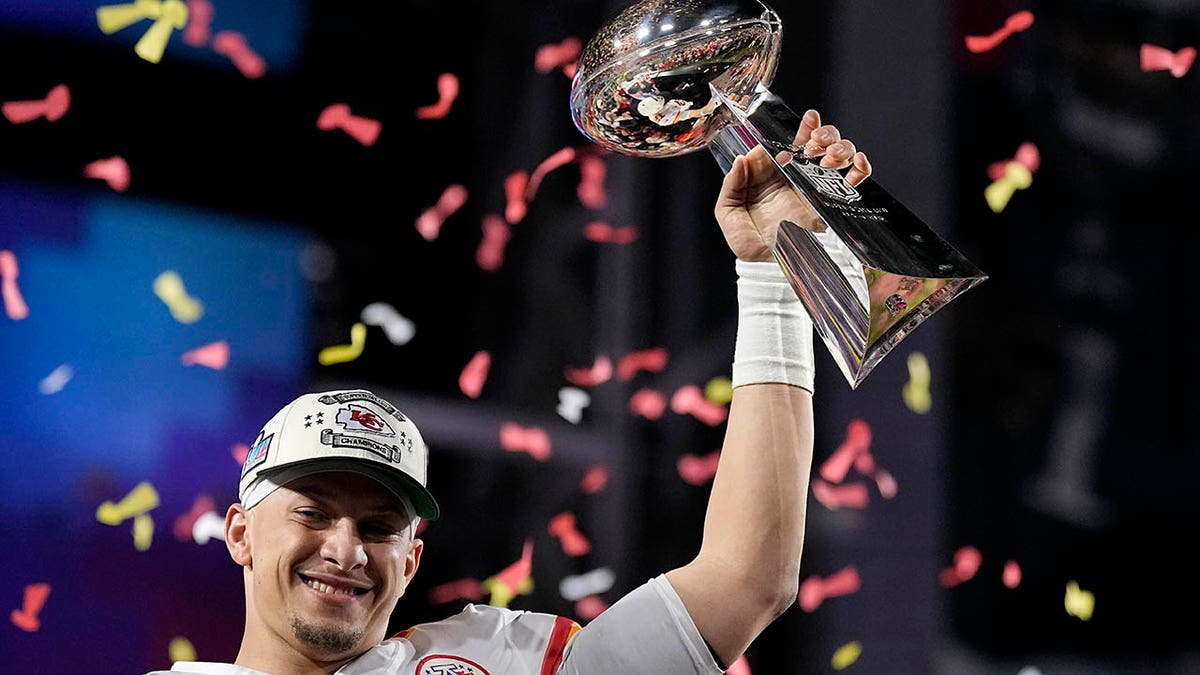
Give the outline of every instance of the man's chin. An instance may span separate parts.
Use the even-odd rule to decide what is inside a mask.
[[[360,628],[328,621],[313,621],[293,614],[289,620],[293,633],[297,640],[312,652],[330,660],[357,655],[361,650],[360,646],[365,632]]]

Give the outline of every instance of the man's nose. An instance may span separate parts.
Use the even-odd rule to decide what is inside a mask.
[[[326,529],[321,554],[324,559],[336,565],[343,570],[349,570],[364,566],[367,561],[367,556],[355,522],[348,518],[343,518],[334,522]]]

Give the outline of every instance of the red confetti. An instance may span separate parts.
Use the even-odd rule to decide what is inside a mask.
[[[575,148],[567,146],[561,149],[542,161],[533,171],[525,188],[523,196],[526,203],[531,202],[536,194],[541,182],[547,174],[556,169],[573,162],[576,156]]]
[[[610,358],[605,355],[598,356],[590,368],[568,368],[565,372],[565,379],[576,386],[585,387],[596,386],[612,378],[613,368]]]
[[[603,466],[592,466],[581,481],[580,489],[584,494],[595,494],[603,490],[607,483],[608,479],[608,470]]]
[[[24,586],[23,608],[11,610],[10,619],[15,626],[27,632],[36,632],[40,627],[40,621],[38,616],[50,594],[51,588],[48,583],[37,583]]]
[[[239,72],[248,79],[257,79],[263,76],[267,69],[266,61],[249,46],[243,34],[237,31],[225,30],[214,35],[212,42],[212,47],[215,52],[230,59]]]
[[[500,444],[506,450],[512,452],[525,452],[538,461],[545,461],[551,455],[551,443],[548,434],[542,429],[538,427],[525,428],[514,423],[506,422],[500,428]]]
[[[798,596],[798,602],[802,610],[806,612],[812,612],[826,599],[852,594],[860,590],[861,582],[857,569],[853,566],[848,566],[825,578],[814,575],[807,578],[800,585]]]
[[[181,361],[184,366],[202,365],[215,370],[222,370],[227,366],[230,354],[228,342],[222,341],[217,341],[187,352],[181,356]]]
[[[685,454],[677,460],[677,471],[684,482],[697,486],[705,484],[714,477],[719,463],[720,451],[718,450],[703,456],[699,456],[692,454]]]
[[[819,472],[823,479],[837,484],[842,481],[859,455],[868,451],[872,440],[871,428],[862,419],[854,419],[848,424],[846,439],[821,466]]]
[[[13,124],[25,123],[43,117],[48,121],[53,122],[62,118],[68,110],[71,102],[69,89],[66,84],[59,84],[52,88],[44,99],[38,100],[5,102],[0,107],[0,112]]]
[[[939,581],[943,587],[951,588],[973,578],[980,567],[982,559],[980,551],[976,547],[970,546],[962,546],[955,553],[953,566],[943,569],[939,575]]]
[[[212,497],[206,494],[201,494],[196,497],[190,510],[179,516],[174,522],[173,531],[177,540],[187,542],[193,538],[193,529],[197,520],[205,513],[215,511],[215,503]]]
[[[590,153],[585,153],[579,158],[581,179],[577,191],[577,195],[581,203],[588,208],[601,209],[607,204],[607,193],[605,188],[606,166],[602,158]]]
[[[425,240],[431,241],[437,238],[447,218],[454,214],[468,199],[468,190],[460,184],[453,184],[444,189],[436,204],[423,212],[416,220],[415,227]]]
[[[464,368],[460,375],[458,383],[461,391],[470,398],[478,398],[485,382],[491,365],[490,353],[484,349],[476,353]]]
[[[1028,29],[1033,23],[1034,19],[1032,12],[1026,11],[1019,11],[1009,17],[1002,28],[989,35],[983,36],[966,36],[965,41],[967,49],[973,53],[981,53],[992,49],[1012,34]]]
[[[541,45],[535,52],[535,69],[540,74],[546,74],[556,69],[560,69],[569,77],[573,77],[575,64],[582,51],[582,43],[578,38],[569,37],[556,44]]]
[[[349,106],[343,103],[336,103],[328,106],[320,113],[317,122],[318,129],[327,131],[337,129],[341,130],[366,147],[374,144],[380,134],[382,125],[379,121],[369,118],[353,115]]]
[[[436,85],[439,97],[437,102],[431,105],[421,107],[416,110],[416,118],[421,119],[438,119],[443,118],[450,112],[451,108],[459,93],[459,80],[455,74],[447,72],[439,74]]]
[[[655,390],[643,388],[630,397],[628,404],[629,410],[634,414],[653,420],[659,419],[665,410],[666,402],[663,394]]]
[[[1019,585],[1022,578],[1022,572],[1019,564],[1012,560],[1007,560],[1003,568],[1002,577],[1002,584],[1010,589],[1014,589]]]
[[[576,615],[581,619],[585,621],[589,621],[597,617],[609,607],[598,595],[589,595],[577,601],[574,606]]]
[[[1140,51],[1140,64],[1143,72],[1167,70],[1176,78],[1181,78],[1190,70],[1196,58],[1197,50],[1193,47],[1186,47],[1174,52],[1157,45],[1142,43]]]
[[[528,538],[523,545],[522,555],[520,559],[507,567],[496,575],[497,580],[505,586],[514,596],[518,594],[523,581],[531,577],[532,567],[532,555],[533,543]]]
[[[129,166],[124,158],[118,155],[105,159],[95,160],[84,167],[83,174],[87,177],[105,180],[110,188],[118,192],[125,192],[129,187],[131,178]]]
[[[892,474],[881,468],[875,470],[872,474],[876,482],[876,484],[882,496],[886,499],[892,499],[898,492],[898,485]]]
[[[590,241],[600,243],[628,244],[636,240],[640,234],[638,228],[631,226],[624,226],[615,228],[601,221],[595,221],[587,225],[584,230],[584,237]]]
[[[482,224],[483,236],[476,252],[476,264],[485,271],[495,271],[501,267],[507,244],[511,237],[511,228],[507,222],[499,216],[494,214],[488,214],[484,219]]]
[[[812,491],[815,499],[831,510],[835,510],[842,507],[862,509],[866,507],[869,501],[869,494],[865,484],[858,482],[836,486],[815,478],[812,482]]]
[[[483,590],[478,580],[468,578],[444,583],[434,587],[429,592],[428,597],[431,604],[439,605],[462,599],[470,601],[477,601],[483,598]]]
[[[668,361],[668,351],[664,348],[658,347],[629,353],[621,358],[618,363],[617,370],[618,378],[623,381],[629,381],[640,371],[645,371],[657,373],[664,369]]]
[[[243,465],[248,455],[250,449],[249,445],[239,443],[234,445],[231,449],[231,455],[239,465]]]
[[[987,174],[992,181],[999,181],[1005,177],[1008,164],[1013,161],[1017,162],[1034,174],[1040,166],[1040,153],[1036,145],[1031,142],[1025,142],[1020,145],[1013,158],[994,162],[988,166]]]
[[[576,516],[569,512],[563,512],[552,518],[548,526],[548,532],[560,541],[564,554],[570,557],[577,557],[587,554],[591,549],[590,543],[586,538],[576,527]]]
[[[183,39],[186,44],[195,47],[201,47],[205,45],[209,38],[211,23],[214,14],[214,10],[210,0],[187,0],[187,6],[188,22],[183,31]]]
[[[517,171],[506,177],[504,185],[506,200],[505,218],[508,223],[515,224],[521,221],[527,213],[527,204],[524,198],[524,193],[529,179],[527,174],[523,171]]]
[[[726,672],[726,675],[752,675],[749,664],[745,655],[743,654],[732,664]]]
[[[0,250],[0,296],[3,300],[7,316],[13,320],[21,320],[28,317],[29,309],[20,291],[17,281],[19,274],[19,266],[15,254],[8,250]]]
[[[686,385],[676,390],[671,399],[671,409],[678,414],[689,414],[709,426],[715,426],[725,421],[729,412],[725,407],[713,403],[707,400],[698,386],[694,385]]]

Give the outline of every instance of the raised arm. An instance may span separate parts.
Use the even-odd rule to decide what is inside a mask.
[[[733,370],[733,396],[719,466],[712,486],[700,552],[691,562],[666,574],[703,637],[725,665],[732,664],[770,623],[796,600],[813,448],[813,329],[805,311],[774,260],[772,250],[779,221],[785,219],[804,224],[812,209],[792,190],[761,147],[736,160],[724,180],[714,213],[737,260],[739,323]],[[872,173],[868,159],[831,125],[822,125],[817,111],[807,111],[795,142],[806,143],[810,156],[822,155],[822,166],[850,169],[846,179],[856,185]]]

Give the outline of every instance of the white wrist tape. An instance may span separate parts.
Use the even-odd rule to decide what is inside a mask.
[[[739,315],[731,380],[734,387],[747,384],[773,382],[790,384],[814,391],[813,326],[807,311],[788,282],[777,262],[748,262],[736,260]]]

